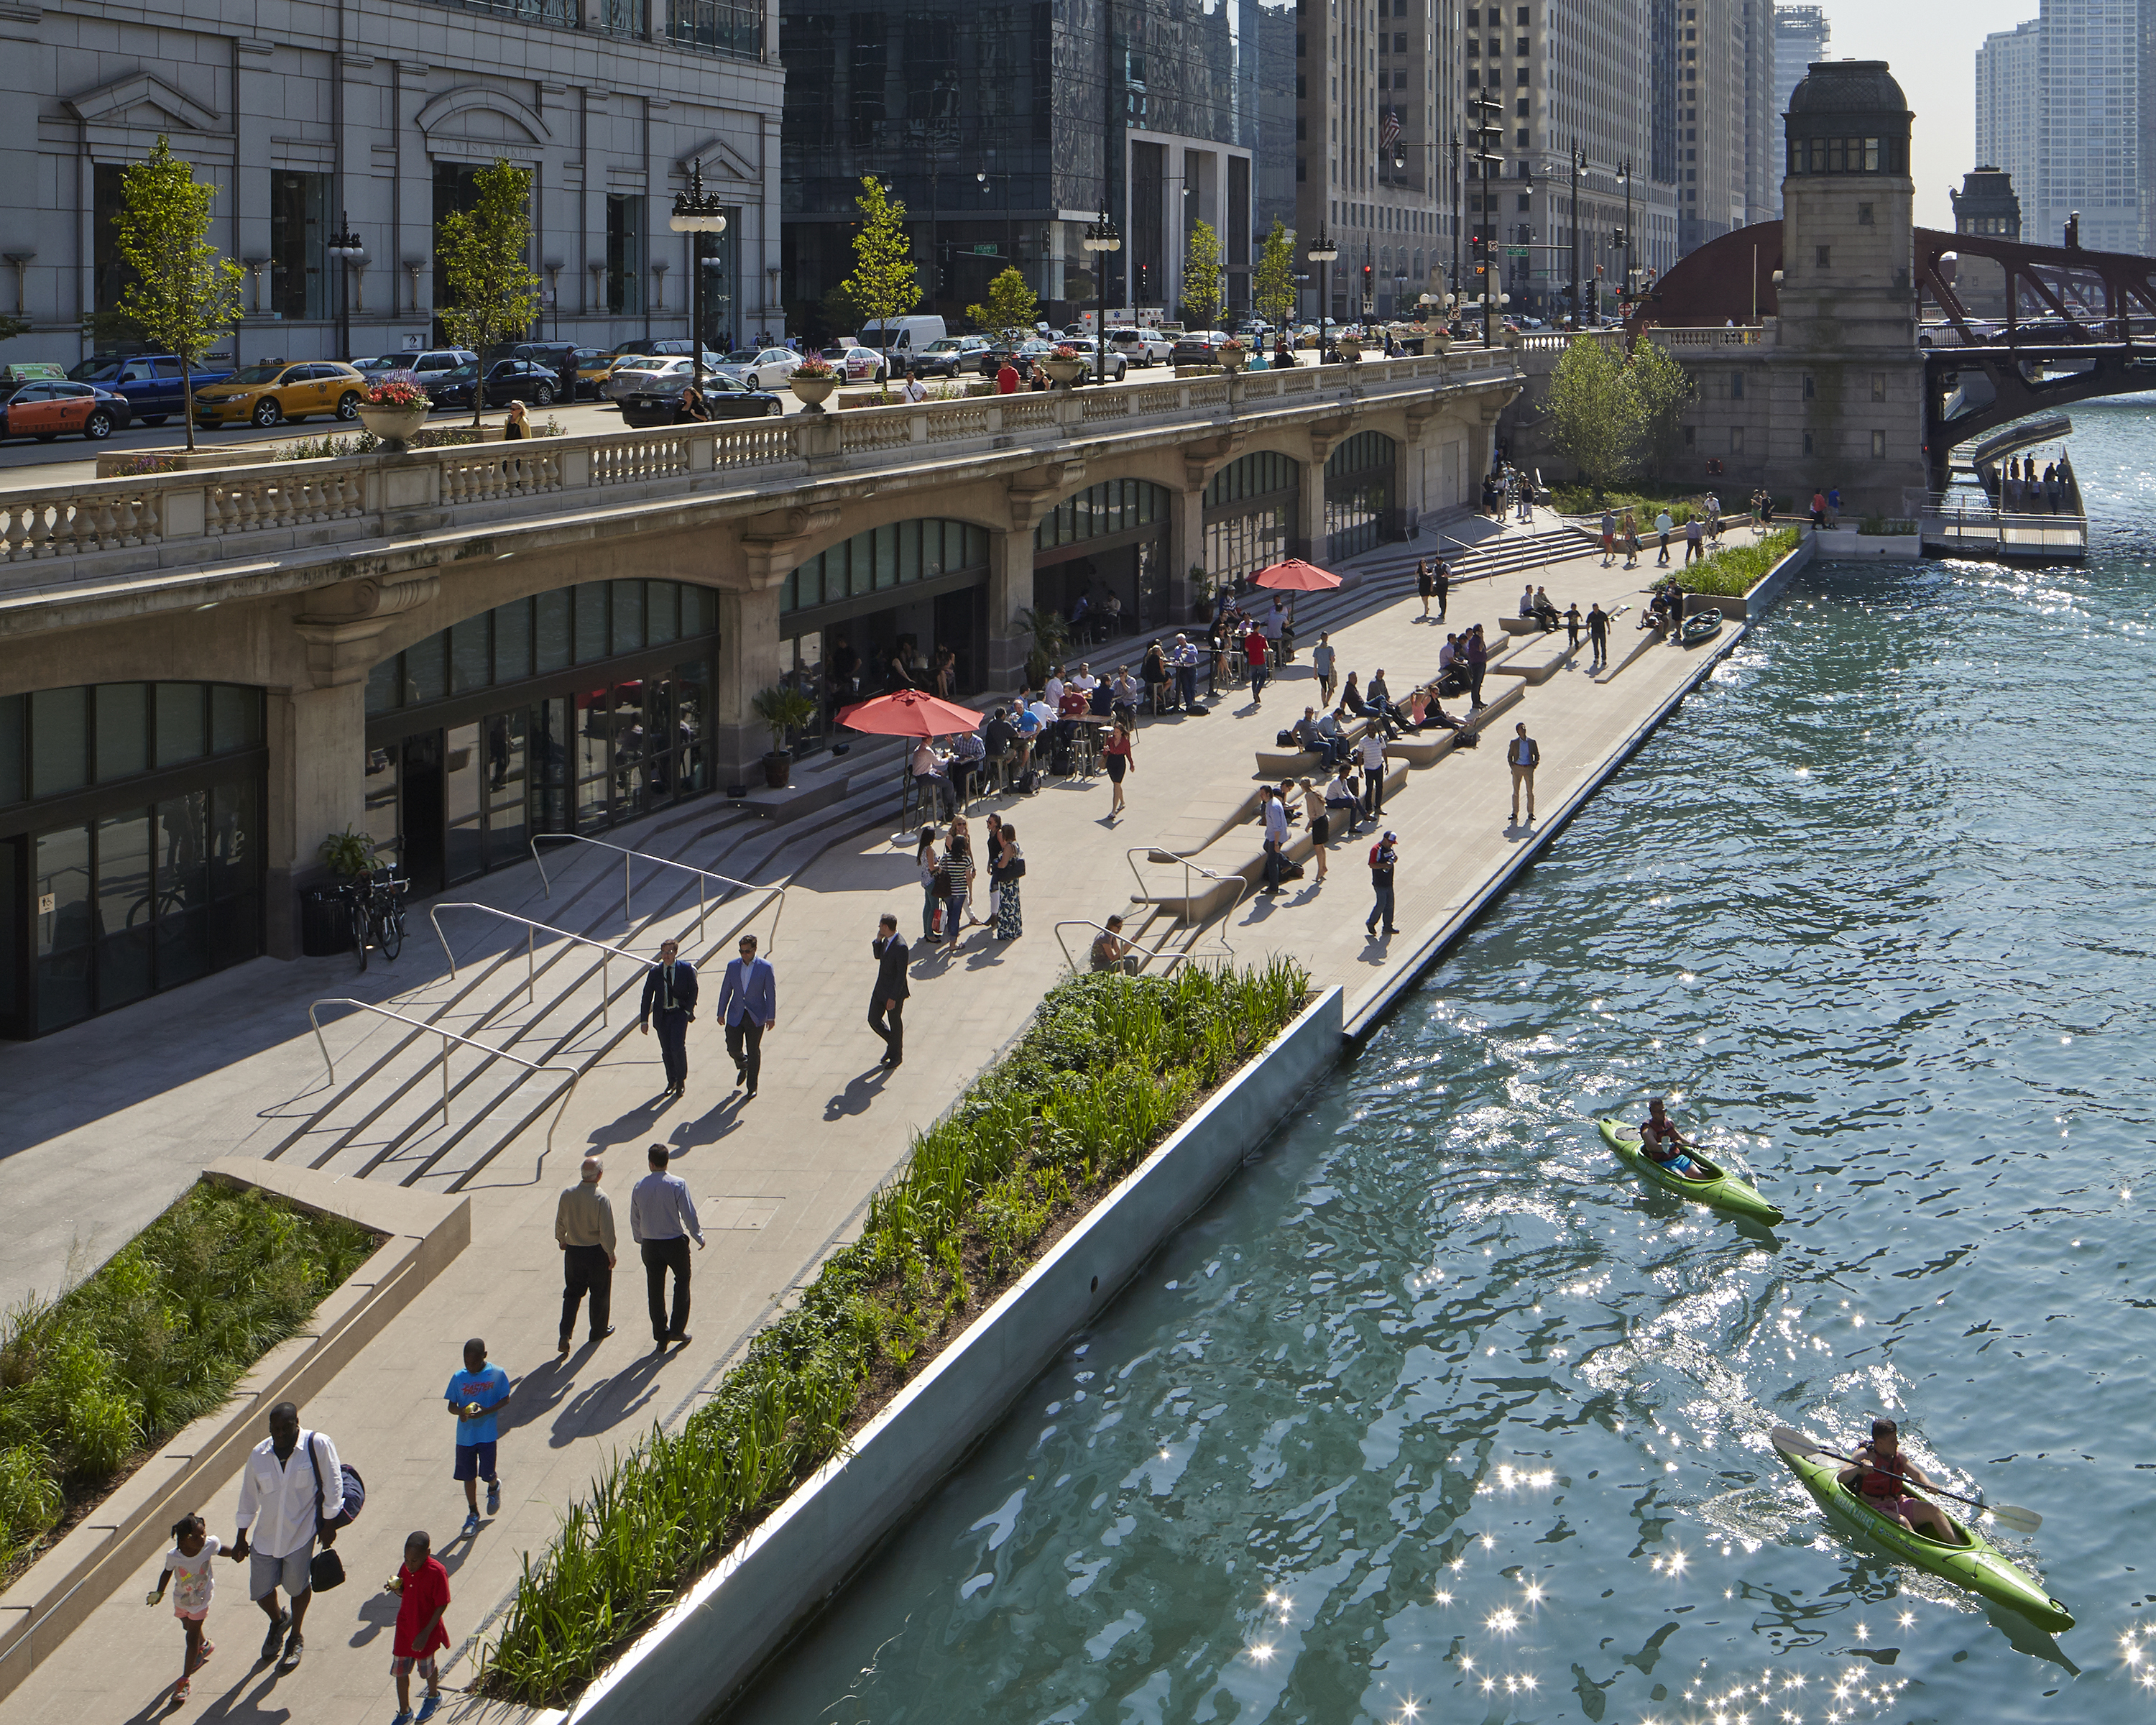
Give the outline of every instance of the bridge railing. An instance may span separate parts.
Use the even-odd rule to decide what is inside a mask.
[[[0,491],[0,563],[47,567],[0,583],[49,582],[56,567],[87,557],[133,575],[238,552],[349,543],[426,526],[469,526],[530,516],[535,504],[601,505],[722,487],[735,475],[746,484],[810,472],[858,471],[916,463],[932,446],[940,454],[1036,445],[1060,449],[1074,436],[1114,434],[1324,402],[1358,403],[1513,374],[1513,350],[1461,346],[1445,354],[1341,365],[1132,382],[1106,388],[858,408],[839,412],[429,449],[397,455],[340,456],[31,486]]]
[[[1646,332],[1650,340],[1666,348],[1741,348],[1765,346],[1769,331],[1758,326],[1679,327],[1651,325]]]

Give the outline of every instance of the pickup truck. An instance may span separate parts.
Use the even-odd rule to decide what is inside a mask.
[[[67,372],[69,380],[93,384],[125,398],[136,420],[154,426],[184,412],[183,385],[179,362],[174,356],[158,354],[126,355],[100,354],[81,362]],[[228,367],[218,370],[197,370],[191,379],[197,390],[234,376]]]

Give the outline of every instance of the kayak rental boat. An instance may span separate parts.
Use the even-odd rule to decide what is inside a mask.
[[[1784,1214],[1747,1182],[1721,1169],[1697,1151],[1687,1153],[1697,1164],[1711,1171],[1711,1178],[1690,1178],[1664,1168],[1645,1153],[1637,1125],[1606,1118],[1598,1123],[1604,1142],[1647,1184],[1696,1203],[1770,1225],[1782,1223]]]
[[[1965,1543],[1952,1546],[1902,1526],[1839,1480],[1845,1464],[1795,1433],[1778,1433],[1774,1439],[1777,1452],[1834,1522],[1845,1532],[1863,1536],[1894,1557],[2021,1615],[2054,1635],[2072,1629],[2076,1621],[2068,1609],[2048,1594],[2042,1584],[2009,1559],[1976,1530],[1940,1511]]]
[[[1723,614],[1717,608],[1696,612],[1685,619],[1681,626],[1681,644],[1688,646],[1706,640],[1719,630],[1723,622]]]

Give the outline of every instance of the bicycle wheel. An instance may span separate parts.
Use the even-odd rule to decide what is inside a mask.
[[[358,968],[362,973],[367,968],[367,954],[371,935],[369,909],[364,901],[356,901],[346,906],[351,938],[357,954]]]
[[[393,896],[381,911],[377,932],[378,944],[386,961],[393,962],[399,955],[404,932],[403,914],[401,901]]]

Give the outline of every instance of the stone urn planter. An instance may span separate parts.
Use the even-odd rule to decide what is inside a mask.
[[[1363,342],[1359,336],[1343,335],[1337,338],[1337,347],[1343,360],[1350,364],[1359,362],[1363,352]]]
[[[1240,372],[1248,363],[1250,355],[1247,349],[1239,349],[1223,347],[1219,352],[1219,362],[1227,372],[1232,375]]]
[[[426,406],[402,406],[373,405],[362,403],[357,408],[358,417],[367,430],[372,434],[387,454],[403,454],[408,449],[410,439],[424,426],[431,410]]]
[[[804,376],[797,371],[788,378],[788,389],[801,402],[806,413],[819,413],[825,411],[823,403],[839,388],[840,380],[835,374]]]
[[[1057,388],[1067,389],[1072,388],[1087,372],[1089,362],[1081,357],[1067,358],[1048,357],[1037,361]]]

